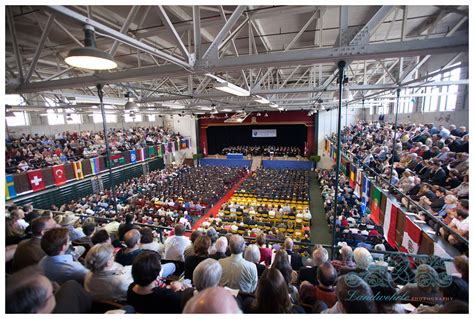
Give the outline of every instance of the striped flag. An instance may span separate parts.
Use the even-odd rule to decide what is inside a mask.
[[[160,158],[161,157],[165,154],[163,154],[163,149],[162,144],[158,144],[157,147],[157,154]]]
[[[6,175],[5,194],[6,200],[9,200],[16,197],[17,195],[14,184],[13,175]]]
[[[97,175],[100,171],[99,158],[97,157],[95,158],[91,158],[90,161],[91,166],[92,174]]]
[[[183,149],[186,149],[187,147],[187,142],[186,142],[187,140],[183,138],[180,142],[182,143],[180,145],[182,146],[179,148]]]
[[[179,140],[176,140],[174,143],[175,151],[179,151],[180,150],[180,146],[181,146],[179,142]]]
[[[189,136],[186,140],[186,145],[189,150],[191,147],[191,139]]]
[[[393,247],[395,247],[397,221],[398,209],[388,197],[386,199],[386,204],[384,220],[383,228],[384,230],[384,235],[388,243]]]
[[[73,169],[74,171],[75,179],[77,180],[82,179],[84,178],[82,168],[82,162],[80,161],[75,161],[77,162],[72,162]]]
[[[141,149],[138,149],[137,154],[137,160],[140,161],[144,161],[145,159],[145,151],[142,147]]]

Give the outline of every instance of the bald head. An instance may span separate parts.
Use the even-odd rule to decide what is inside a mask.
[[[221,287],[211,287],[213,288],[208,288],[202,291],[197,295],[192,298],[186,303],[183,313],[217,313],[238,314],[242,313],[234,297],[225,289]]]
[[[128,248],[132,248],[139,244],[141,235],[139,231],[135,229],[133,229],[129,231],[124,235],[124,241],[125,243]]]

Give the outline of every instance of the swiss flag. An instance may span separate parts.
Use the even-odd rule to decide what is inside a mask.
[[[29,181],[33,191],[36,192],[45,189],[45,185],[43,177],[41,170],[33,170],[35,171],[30,171],[27,173]]]
[[[52,167],[55,185],[58,186],[60,186],[66,183],[66,177],[64,169],[64,165],[57,165]]]

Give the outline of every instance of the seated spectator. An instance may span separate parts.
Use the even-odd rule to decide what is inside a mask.
[[[340,270],[340,274],[346,274],[352,272],[356,273],[357,274],[362,278],[367,274],[369,267],[372,263],[373,262],[373,258],[369,251],[365,248],[359,247],[354,250],[354,252],[355,268],[349,267],[342,267]]]
[[[95,223],[91,222],[85,222],[82,227],[82,230],[85,236],[76,240],[72,241],[72,244],[78,246],[83,246],[85,249],[85,253],[93,246],[92,239],[92,237],[95,231],[96,227]]]
[[[442,295],[439,289],[439,278],[438,274],[431,266],[424,264],[418,266],[416,272],[415,277],[416,283],[409,283],[405,285],[402,289],[398,291],[397,295],[401,296],[405,295],[409,298],[409,302],[416,306],[422,304],[441,304]]]
[[[166,288],[166,285],[159,280],[159,275],[161,271],[161,264],[159,254],[153,251],[145,251],[136,257],[132,266],[132,274],[134,282],[129,286],[127,294],[127,304],[133,306],[138,313],[181,313],[181,294],[177,292],[183,289],[183,285],[174,281],[171,285],[171,289]]]
[[[371,271],[367,277],[366,281],[371,282],[371,278],[375,280],[375,284],[371,285],[372,291],[375,296],[379,295],[389,297],[397,295],[397,289],[396,285],[393,281],[390,272],[386,271],[379,271],[377,268],[377,271]],[[400,314],[404,314],[405,310],[398,299],[379,298],[375,302],[379,313],[386,313],[391,314],[395,313]]]
[[[194,248],[194,254],[190,256],[185,259],[184,271],[184,275],[186,279],[192,280],[193,273],[198,264],[208,258],[209,258],[209,249],[211,244],[211,240],[207,235],[202,235],[197,238],[193,246]]]
[[[334,306],[322,312],[322,314],[330,314],[359,313],[363,314],[368,313],[376,313],[377,309],[374,300],[372,291],[369,285],[362,279],[359,276],[352,274],[344,275],[338,277],[336,285],[337,302]]]
[[[132,214],[128,214],[126,215],[125,216],[125,223],[121,224],[120,225],[118,229],[118,236],[120,241],[124,241],[124,237],[127,232],[133,229],[137,229],[139,227],[135,225],[134,224],[134,220],[135,216]]]
[[[291,301],[295,304],[298,300],[298,290],[293,284],[297,276],[296,272],[292,270],[289,260],[289,257],[285,250],[280,250],[276,252],[273,263],[272,262],[271,268],[277,268],[283,276],[287,284],[287,290],[290,296]]]
[[[117,300],[115,299],[126,300],[127,290],[129,286],[133,281],[131,274],[131,267],[129,266],[124,267],[118,263],[114,261],[114,247],[110,244],[106,243],[104,244],[98,244],[92,247],[87,254],[85,260],[85,265],[91,271],[86,274],[84,282],[84,287],[91,295],[94,300]]]
[[[234,297],[225,289],[221,287],[212,287],[204,290],[200,292],[195,296],[190,299],[186,304],[183,313],[188,314],[241,314],[242,312],[239,307]]]
[[[228,241],[226,237],[224,236],[218,238],[215,245],[216,251],[216,253],[209,256],[212,258],[218,260],[222,258],[226,258],[227,257],[226,253],[228,245]]]
[[[60,218],[58,224],[62,227],[68,229],[71,241],[74,241],[79,239],[83,237],[85,237],[85,235],[82,230],[74,226],[79,223],[79,217],[75,215],[72,211],[67,211],[62,215],[56,215]]]
[[[459,255],[454,258],[454,265],[457,271],[461,274],[461,278],[468,283],[469,283],[469,260],[467,256],[463,255]]]
[[[260,278],[254,300],[244,307],[244,313],[304,313],[304,310],[300,307],[292,304],[289,297],[286,282],[279,270],[273,267],[265,271]]]
[[[291,265],[293,270],[298,271],[302,266],[303,268],[302,257],[298,253],[293,251],[293,240],[290,238],[286,238],[284,242],[284,247],[289,256],[291,256]]]
[[[353,253],[352,249],[349,245],[345,244],[340,248],[339,252],[340,254],[339,259],[333,260],[331,262],[337,271],[340,272],[341,268],[345,267],[350,268],[354,268],[355,264],[352,258],[353,257]]]
[[[318,285],[317,278],[317,270],[320,265],[324,263],[328,260],[328,253],[326,249],[322,247],[318,247],[313,251],[312,258],[312,262],[313,266],[309,266],[300,268],[299,273],[298,282],[300,283],[304,281],[307,281],[313,285]]]
[[[38,217],[31,221],[31,225],[32,237],[23,241],[19,243],[14,254],[12,264],[12,269],[14,272],[22,269],[28,266],[34,265],[38,263],[46,254],[41,247],[41,239],[44,233],[48,230],[56,227],[57,225],[53,218],[45,217]]]
[[[251,293],[255,291],[257,285],[258,275],[256,265],[243,259],[242,255],[245,243],[243,238],[238,235],[233,235],[230,239],[230,248],[231,256],[226,258],[220,259],[219,262],[222,268],[223,273],[220,281],[220,285],[239,290],[246,293]]]
[[[454,231],[461,236],[467,238],[469,231],[469,212],[463,208],[457,207],[455,217],[448,226]],[[461,242],[459,240],[443,228],[441,227],[440,232],[442,236],[446,237],[451,245],[457,245]]]
[[[40,261],[38,265],[46,277],[51,280],[61,284],[69,280],[75,280],[81,284],[83,283],[85,275],[89,271],[80,263],[73,260],[73,256],[66,253],[70,244],[69,235],[69,230],[66,228],[54,228],[45,232],[41,240],[41,248],[47,255]]]
[[[111,244],[111,239],[108,233],[105,229],[102,229],[95,231],[91,238],[92,243],[93,245],[106,243]]]
[[[258,247],[254,244],[248,246],[245,250],[244,255],[244,259],[256,265],[258,277],[260,277],[263,272],[266,268],[264,264],[260,264],[260,251]]]
[[[164,259],[169,260],[184,261],[184,251],[191,243],[189,239],[184,236],[185,232],[185,227],[181,224],[176,224],[174,231],[175,235],[167,238],[164,244],[165,248],[164,255]]]
[[[154,238],[152,230],[148,227],[141,227],[139,230],[141,236],[140,241],[140,248],[143,250],[150,250],[158,252],[161,256],[163,252],[163,247],[158,242],[154,240]]]
[[[53,291],[53,286],[48,278],[43,275],[37,268],[31,267],[27,267],[6,278],[6,295],[5,312],[8,313],[14,313],[31,314],[36,313],[41,314],[48,314],[52,313],[56,305],[56,300]]]
[[[322,301],[329,307],[333,307],[337,300],[335,286],[337,278],[337,273],[335,269],[330,262],[326,261],[318,267],[317,274],[317,280],[318,284],[315,286],[310,283],[305,281],[301,284],[299,293],[300,295],[300,301],[307,304],[313,304],[317,301]]]
[[[121,249],[120,250],[115,257],[115,261],[123,266],[132,265],[135,258],[144,250],[140,248],[140,240],[141,236],[139,230],[133,229],[125,233],[124,240],[126,247]]]
[[[222,268],[218,262],[212,258],[208,258],[200,263],[194,270],[192,280],[194,288],[190,288],[183,291],[182,296],[182,302],[183,306],[186,305],[187,301],[194,296],[196,296],[199,292],[209,288],[218,286],[220,279],[222,275]]]
[[[190,236],[191,244],[186,247],[184,251],[184,256],[185,258],[194,254],[194,247],[193,245],[196,239],[202,235],[202,232],[197,230],[196,230],[192,232]]]

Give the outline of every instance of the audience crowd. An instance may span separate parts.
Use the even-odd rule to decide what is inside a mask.
[[[228,146],[222,149],[221,152],[222,155],[226,155],[230,153],[240,153],[244,155],[259,156],[272,156],[285,157],[283,156],[292,157],[297,157],[302,155],[300,147],[294,146],[277,146],[273,145],[253,146],[240,145],[238,146]]]
[[[50,136],[35,134],[23,134],[19,137],[11,137],[6,142],[6,173],[17,173],[31,170],[79,160],[80,159],[101,156],[105,154],[105,145],[104,136],[102,131],[89,131],[71,132],[57,132],[54,136]],[[182,137],[169,129],[161,127],[134,127],[136,128],[125,129],[111,128],[108,133],[108,137],[109,147],[112,154],[134,149],[144,148],[148,145],[154,145],[169,142],[173,142]]]
[[[465,127],[458,128],[454,124],[447,128],[441,125],[437,127],[432,124],[397,124],[394,152],[392,152],[393,146],[393,124],[380,122],[370,123],[360,122],[344,129],[341,137],[343,149],[352,153],[355,160],[369,168],[382,177],[388,180],[402,192],[429,212],[432,216],[422,212],[414,205],[400,195],[396,195],[402,204],[410,210],[415,212],[420,211],[418,217],[440,232],[451,244],[461,250],[465,248],[460,240],[435,223],[435,219],[451,227],[461,236],[468,239],[469,231],[469,189],[469,164],[468,133]]]
[[[364,247],[353,248],[343,242],[335,260],[329,260],[327,250],[317,244],[307,260],[293,250],[293,240],[285,238],[284,243],[271,245],[265,241],[265,234],[261,231],[255,241],[246,242],[239,234],[229,234],[218,238],[211,227],[206,233],[194,231],[189,241],[182,224],[176,224],[173,233],[164,241],[162,250],[153,248],[147,243],[142,243],[144,228],[127,230],[120,241],[118,232],[108,232],[106,225],[89,218],[75,231],[84,232],[88,226],[92,230],[89,250],[71,240],[71,229],[58,225],[48,212],[31,220],[31,236],[18,245],[7,246],[6,313],[280,313],[468,313],[468,258],[464,256],[455,257],[454,264],[456,274],[447,274],[443,263],[435,256],[433,260],[421,259],[411,263],[401,255],[394,255],[381,262]],[[122,223],[119,230],[127,225]]]

